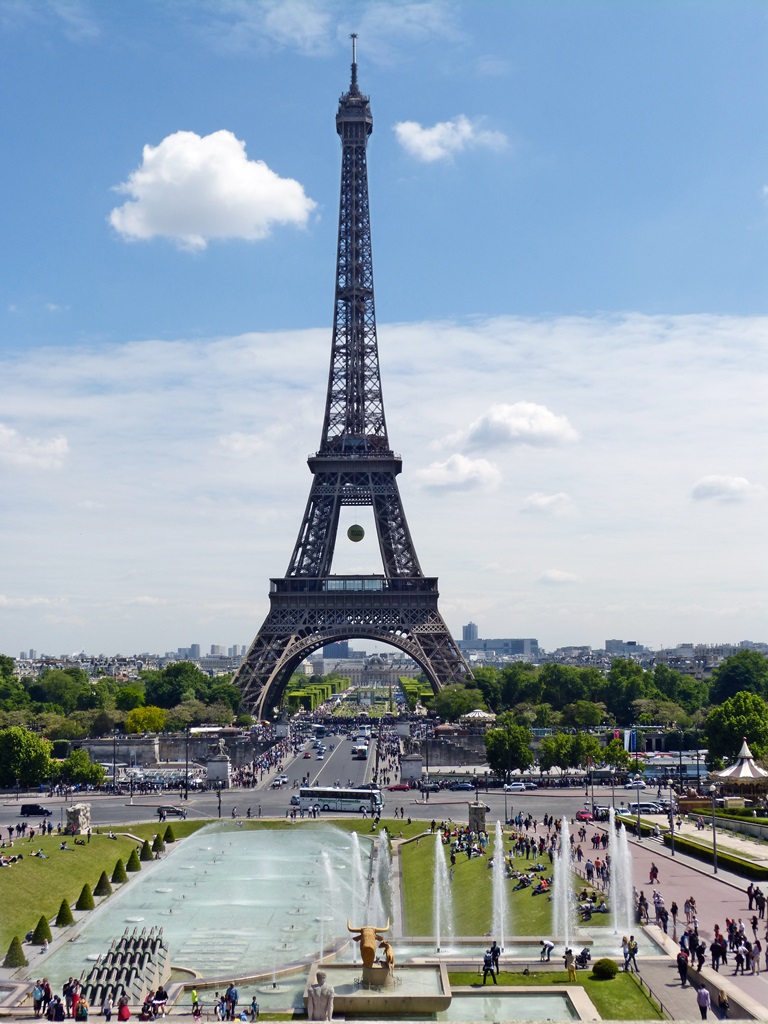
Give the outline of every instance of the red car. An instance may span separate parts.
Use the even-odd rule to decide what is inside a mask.
[[[390,785],[388,788],[389,791],[410,791],[410,785],[406,783],[401,783],[399,784]]]
[[[310,759],[311,757],[311,752],[309,751],[305,751],[303,755],[304,760],[305,759]]]
[[[583,809],[578,811],[577,811],[575,816],[576,820],[584,822],[592,822],[594,818],[593,814],[589,810]]]

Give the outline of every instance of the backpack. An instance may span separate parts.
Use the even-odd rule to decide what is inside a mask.
[[[484,968],[493,968],[493,958],[491,953],[488,950],[484,955]]]

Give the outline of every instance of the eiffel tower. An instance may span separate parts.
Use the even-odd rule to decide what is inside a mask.
[[[352,36],[351,88],[340,99],[335,125],[342,142],[342,161],[334,320],[327,400],[320,449],[307,459],[313,480],[304,516],[286,574],[270,581],[270,610],[234,680],[258,717],[267,717],[280,699],[292,672],[308,654],[331,643],[357,637],[386,642],[415,659],[437,693],[445,684],[464,681],[471,673],[438,610],[438,578],[424,576],[415,552],[396,481],[403,462],[389,445],[381,388],[375,316],[366,151],[373,124],[368,97],[361,94],[357,83],[356,36]],[[379,575],[331,575],[341,506],[372,506],[384,572]]]

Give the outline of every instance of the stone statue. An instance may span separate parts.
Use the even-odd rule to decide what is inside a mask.
[[[392,977],[394,974],[394,964],[395,962],[393,946],[387,941],[383,941],[379,943],[379,948],[384,950],[384,957],[388,972]]]
[[[318,970],[315,983],[309,987],[307,1007],[308,1019],[314,1021],[331,1020],[333,1015],[334,995],[334,988],[326,983],[326,973]]]
[[[219,738],[218,743],[219,756],[225,756],[227,752],[226,744],[223,738]]]

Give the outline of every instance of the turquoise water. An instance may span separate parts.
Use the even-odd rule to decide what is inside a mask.
[[[476,995],[462,994],[454,997],[449,1008],[436,1014],[435,1019],[439,1021],[565,1021],[579,1019],[567,994],[532,993],[516,992],[495,995],[483,992]]]

